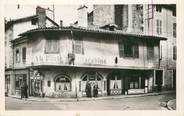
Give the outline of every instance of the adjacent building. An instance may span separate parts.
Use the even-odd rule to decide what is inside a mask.
[[[82,97],[86,96],[85,87],[86,89],[86,83],[90,82],[91,88],[96,84],[98,85],[98,96],[145,93],[157,91],[161,91],[163,89],[171,89],[174,85],[167,75],[169,63],[166,67],[164,56],[164,52],[160,52],[164,49],[164,42],[167,43],[169,38],[152,34],[145,29],[146,21],[142,21],[144,16],[143,9],[143,5],[95,5],[94,9],[91,13],[87,13],[87,6],[81,6],[78,10],[78,20],[73,26],[63,27],[62,25],[58,26],[54,21],[49,20],[53,26],[47,27],[44,24],[44,27],[32,28],[19,33],[18,38],[10,38],[6,36],[6,57],[7,55],[6,63],[7,63],[5,79],[6,93],[20,95],[20,86],[22,82],[26,82],[29,86],[29,95],[37,96],[60,97]],[[39,22],[45,24],[45,20],[40,21],[38,17],[37,24]],[[170,70],[175,70],[175,63]],[[7,27],[6,31],[6,35],[9,29]],[[164,50],[168,52],[170,50],[166,49]]]

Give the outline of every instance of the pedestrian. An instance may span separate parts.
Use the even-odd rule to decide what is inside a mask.
[[[97,97],[98,95],[98,86],[99,85],[95,84],[93,90],[94,97]]]
[[[28,90],[27,92],[28,88],[28,87],[26,83],[24,85],[24,91],[25,101],[28,97]]]
[[[21,89],[20,94],[21,92],[21,99],[24,98],[24,83],[21,83],[20,87]]]
[[[91,85],[88,81],[86,84],[86,88],[85,89],[87,97],[91,97]]]

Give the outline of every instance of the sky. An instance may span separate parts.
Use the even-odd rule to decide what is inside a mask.
[[[7,20],[20,18],[28,16],[35,15],[36,13],[36,6],[40,6],[47,9],[47,8],[52,9],[53,9],[53,5],[19,5],[19,9],[18,6],[18,4],[14,5],[16,4],[8,4],[7,6],[7,3],[4,7],[4,16],[6,19]],[[55,19],[56,23],[60,24],[60,20],[63,20],[63,25],[65,26],[69,26],[70,24],[75,22],[76,20],[77,22],[77,8],[79,8],[79,5],[54,5],[55,13]],[[88,8],[88,12],[91,12],[93,8],[93,6],[91,5],[86,5]],[[48,10],[48,15],[52,17],[52,12],[49,12]]]

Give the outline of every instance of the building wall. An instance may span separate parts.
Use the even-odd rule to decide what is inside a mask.
[[[164,75],[165,85],[167,89],[171,89],[172,87],[172,82],[174,77],[173,76],[172,70],[175,69],[176,69],[176,60],[173,59],[173,47],[176,46],[176,39],[177,38],[173,37],[173,23],[176,23],[176,16],[173,16],[172,14],[172,10],[162,7],[162,11],[161,12],[157,12],[156,9],[156,7],[154,7],[154,14],[153,19],[151,19],[150,29],[146,28],[145,30],[145,34],[152,35],[160,36],[168,38],[167,39],[167,41],[162,41],[160,42],[160,46],[161,52],[160,50],[161,56],[161,68],[164,69]],[[158,20],[158,19],[162,21],[162,33],[161,35],[157,34],[157,27],[156,20]],[[145,27],[147,27],[148,26],[148,22],[145,22]],[[145,7],[147,7],[146,5]]]
[[[94,5],[93,18],[93,24],[97,26],[101,26],[111,23],[115,23],[114,18],[114,6],[112,5]]]
[[[13,40],[13,27],[9,27],[11,28],[5,31],[5,60],[6,68],[12,68],[13,66],[13,47],[11,43],[11,40]]]
[[[108,66],[114,68],[137,68],[149,68],[149,69],[153,68],[157,68],[159,63],[159,43],[154,45],[154,59],[148,60],[147,57],[147,44],[140,41],[138,41],[139,47],[139,58],[130,58],[132,57],[120,58],[119,55],[119,51],[118,44],[121,40],[117,38],[100,36],[101,37],[93,36],[84,36],[83,39],[83,44],[84,54],[75,54],[75,60],[74,62],[75,66],[94,67],[92,66],[99,67],[97,66],[102,67]],[[60,36],[59,38],[60,49],[59,53],[51,54],[46,54],[45,51],[45,44],[46,40],[44,36],[40,34],[40,35],[31,36],[34,37],[29,39],[32,40],[28,42],[26,65],[28,66],[35,65],[56,65],[60,66],[65,65],[69,65],[68,54],[68,53],[72,53],[72,41],[67,35],[65,36]],[[115,60],[116,56],[118,58],[118,62],[116,65]],[[74,38],[75,40],[75,35]]]

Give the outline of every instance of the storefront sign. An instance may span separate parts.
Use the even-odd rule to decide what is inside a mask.
[[[36,63],[63,63],[63,60],[61,56],[59,55],[52,55],[48,54],[50,55],[39,55],[35,56],[33,60],[35,64]]]
[[[86,58],[85,60],[85,64],[91,64],[104,65],[106,64],[106,59],[100,58]]]

